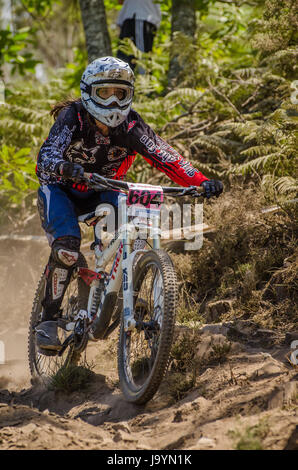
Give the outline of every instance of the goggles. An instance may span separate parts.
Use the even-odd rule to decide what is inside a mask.
[[[127,85],[115,83],[101,83],[92,85],[91,96],[94,101],[98,104],[107,107],[115,103],[121,108],[125,107],[132,102],[133,94],[133,87]]]

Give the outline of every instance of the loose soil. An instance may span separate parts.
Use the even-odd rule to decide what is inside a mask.
[[[89,344],[86,357],[87,364],[92,365],[93,377],[87,389],[66,394],[31,384],[27,358],[27,327],[35,288],[43,266],[47,260],[49,250],[45,244],[36,241],[29,246],[27,242],[1,245],[1,287],[0,339],[5,347],[5,363],[0,365],[0,449],[107,449],[111,450],[150,449],[215,449],[257,448],[266,449],[297,449],[297,395],[298,369],[289,360],[290,348],[285,333],[278,330],[262,330],[251,321],[232,320],[228,322],[203,325],[196,329],[176,325],[176,341],[187,335],[195,340],[196,349],[194,359],[199,364],[196,377],[192,385],[173,394],[173,378],[176,371],[174,361],[158,393],[146,406],[135,406],[125,401],[119,388],[116,361],[117,331],[108,340]],[[218,354],[216,361],[213,354],[215,350]]]

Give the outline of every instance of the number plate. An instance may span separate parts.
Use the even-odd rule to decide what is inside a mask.
[[[161,186],[155,186],[143,184],[139,184],[129,183],[129,193],[127,199],[128,215],[146,215],[154,214],[158,215],[160,211],[161,205],[163,201],[163,192]]]

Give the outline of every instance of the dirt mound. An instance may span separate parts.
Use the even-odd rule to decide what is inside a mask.
[[[5,363],[0,365],[0,449],[242,449],[297,449],[297,367],[290,363],[291,342],[285,331],[263,329],[251,320],[231,321],[189,327],[177,325],[171,363],[163,383],[155,397],[145,406],[136,406],[125,402],[119,388],[116,363],[117,332],[106,341],[90,344],[84,361],[93,370],[86,388],[68,393],[31,385],[27,360],[27,325],[35,289],[42,267],[48,256],[46,244],[43,249],[29,248],[19,248],[15,269],[10,273],[2,263],[0,275],[7,280],[5,289],[1,294],[1,322],[0,339],[5,346]]]
[[[174,370],[169,370],[162,386],[154,399],[145,406],[135,406],[124,401],[119,388],[113,352],[116,336],[108,341],[90,345],[86,359],[89,364],[93,363],[93,375],[87,389],[66,394],[40,387],[30,387],[20,389],[20,383],[0,391],[0,449],[189,449],[224,449],[247,448],[282,449],[294,445],[297,419],[297,409],[296,405],[298,377],[297,372],[285,357],[288,349],[283,342],[275,344],[272,348],[252,347],[245,342],[229,340],[229,328],[223,325],[217,325],[218,329],[222,328],[221,333],[210,333],[207,326],[195,332],[198,343],[195,359],[201,363],[196,382],[177,399],[165,390],[173,378]],[[230,348],[226,356],[217,362],[210,360],[215,348],[228,343]],[[177,342],[182,334],[193,338],[193,331],[183,328],[183,332],[177,327]],[[230,323],[234,336],[236,327]]]

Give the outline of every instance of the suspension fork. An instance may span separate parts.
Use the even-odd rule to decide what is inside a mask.
[[[122,198],[120,201],[121,218],[121,222],[123,229],[122,235],[123,253],[122,264],[123,305],[123,310],[124,330],[129,331],[135,328],[136,324],[134,317],[133,292],[133,261],[134,253],[131,253],[131,237],[132,227],[128,225],[126,198]]]
[[[152,228],[151,232],[153,241],[153,249],[156,250],[160,249],[160,237],[161,231],[159,227],[159,216],[154,216],[152,219]]]

